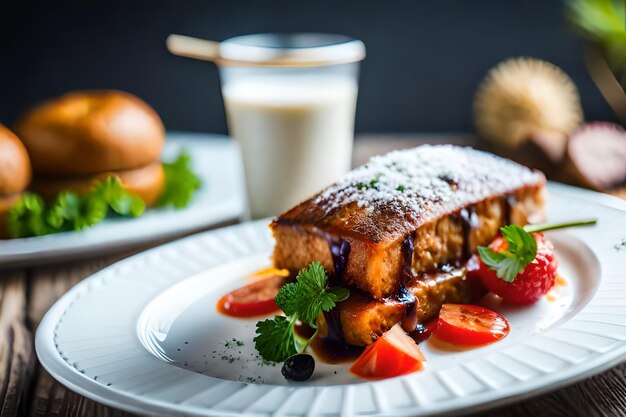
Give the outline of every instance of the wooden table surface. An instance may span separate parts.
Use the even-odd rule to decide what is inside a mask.
[[[49,376],[38,363],[34,350],[33,337],[38,324],[49,307],[72,286],[105,266],[144,249],[149,246],[142,246],[131,251],[111,256],[95,256],[89,259],[77,261],[60,261],[55,265],[18,268],[13,270],[0,270],[0,417],[13,416],[130,416],[130,414],[103,406],[69,391]],[[535,417],[550,416],[586,417],[595,416],[626,416],[626,364],[622,364],[608,371],[551,393],[479,414],[474,416],[531,416]],[[355,148],[355,163],[360,163],[370,155],[427,142],[440,141],[441,137],[422,135],[365,135],[357,140]],[[476,144],[472,137],[445,135],[444,141],[460,144]]]

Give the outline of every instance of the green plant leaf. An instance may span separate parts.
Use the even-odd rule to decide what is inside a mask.
[[[293,328],[295,320],[291,320],[283,316],[277,316],[272,319],[268,319],[257,323],[256,328],[256,335],[254,339],[255,347],[263,359],[273,362],[281,362],[293,355],[297,353],[296,343],[294,336]]]
[[[183,150],[175,161],[168,163],[163,163],[163,167],[165,172],[165,186],[161,197],[157,205],[161,207],[173,206],[178,209],[186,207],[191,200],[194,194],[201,187],[201,179],[192,171],[192,161],[190,156],[186,150]]]

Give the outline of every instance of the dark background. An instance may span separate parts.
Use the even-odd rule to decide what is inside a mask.
[[[241,34],[260,32],[315,31],[347,34],[364,40],[369,54],[362,66],[356,131],[379,132],[438,131],[473,131],[471,104],[476,86],[488,69],[507,57],[523,55],[538,57],[552,62],[564,69],[579,87],[587,120],[614,120],[613,115],[594,86],[583,65],[579,41],[569,29],[564,17],[564,2],[552,0],[512,1],[490,0],[391,1],[371,0],[351,1],[249,1],[237,0],[221,1],[195,0],[162,2],[142,0],[105,1],[101,0],[66,1],[0,0],[0,122],[11,124],[28,106],[70,90],[115,88],[132,92],[152,104],[161,115],[168,129],[225,133],[226,128],[216,68],[212,64],[170,56],[163,44],[168,33],[178,33],[218,40]]]

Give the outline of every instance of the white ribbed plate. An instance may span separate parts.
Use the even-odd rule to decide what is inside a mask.
[[[227,290],[242,285],[245,273],[268,265],[272,242],[264,221],[244,224],[190,237],[146,252],[106,268],[73,288],[49,310],[36,333],[36,348],[43,366],[56,378],[75,392],[114,407],[149,415],[258,416],[333,416],[374,415],[415,416],[475,411],[550,390],[608,368],[626,357],[626,248],[619,250],[617,246],[626,236],[626,203],[592,192],[551,184],[549,188],[549,221],[594,217],[600,220],[598,226],[551,233],[567,285],[558,288],[556,301],[543,300],[531,307],[514,309],[493,305],[511,321],[512,331],[507,339],[484,348],[460,352],[436,352],[428,343],[422,345],[428,361],[424,372],[377,382],[366,382],[349,375],[343,366],[319,366],[313,379],[307,383],[287,384],[280,375],[280,368],[264,365],[255,359],[251,339],[255,321],[229,319],[214,313],[215,300]],[[243,341],[243,347],[229,342],[232,338]]]
[[[163,154],[163,160],[173,160],[183,147],[190,153],[195,172],[201,177],[203,184],[188,206],[181,210],[155,208],[146,211],[141,217],[133,219],[117,218],[109,218],[89,229],[28,238],[0,240],[0,267],[12,267],[26,263],[30,266],[36,263],[65,261],[95,253],[104,254],[142,243],[153,241],[237,219],[244,214],[245,202],[245,193],[241,161],[237,144],[232,140],[224,136],[209,134],[176,133],[168,132]]]

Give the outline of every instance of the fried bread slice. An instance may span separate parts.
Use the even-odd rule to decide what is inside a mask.
[[[476,283],[470,282],[466,277],[465,268],[460,267],[445,270],[410,278],[404,290],[413,297],[397,296],[376,300],[361,291],[352,291],[349,299],[338,304],[331,314],[322,315],[318,320],[321,335],[350,345],[367,346],[398,322],[409,321],[409,325],[413,330],[419,324],[423,324],[437,317],[438,312],[444,303],[469,303],[480,290]]]
[[[368,163],[350,173],[343,179],[275,219],[271,225],[276,243],[273,255],[274,266],[296,272],[314,261],[320,261],[329,273],[346,285],[357,287],[370,298],[384,299],[398,294],[408,277],[434,271],[446,264],[462,264],[479,245],[485,245],[497,235],[500,226],[511,223],[524,224],[543,220],[545,178],[543,174],[497,156],[472,149],[446,145],[426,145],[373,158]]]

